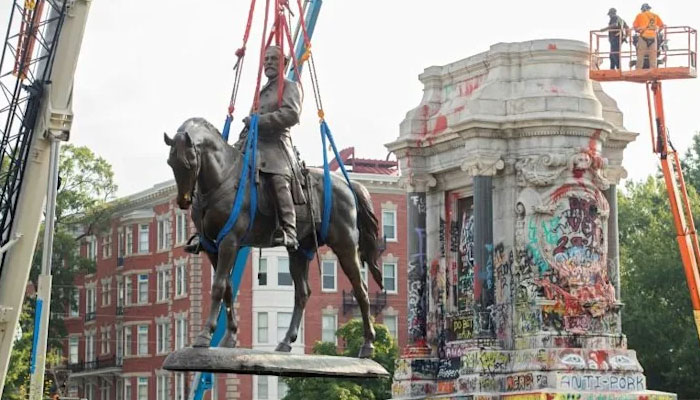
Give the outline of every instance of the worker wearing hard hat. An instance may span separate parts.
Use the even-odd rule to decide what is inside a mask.
[[[641,7],[641,12],[636,16],[633,27],[639,35],[639,39],[637,45],[637,68],[657,68],[657,53],[658,45],[657,32],[664,27],[664,23],[658,15],[650,11],[651,7],[648,3],[644,3]]]
[[[629,27],[623,19],[617,15],[617,10],[614,8],[610,8],[607,15],[611,18],[610,19],[607,27],[602,29],[604,31],[608,31],[610,46],[610,69],[614,70],[616,69],[620,69],[620,48],[622,43],[627,41],[627,35]]]

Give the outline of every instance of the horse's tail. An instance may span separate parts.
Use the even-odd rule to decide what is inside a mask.
[[[378,264],[378,262],[381,252],[379,245],[379,223],[372,206],[369,193],[365,187],[357,182],[352,182],[353,188],[356,195],[357,203],[357,224],[359,232],[359,243],[360,261],[366,264],[374,279],[382,290],[383,284],[382,272]]]

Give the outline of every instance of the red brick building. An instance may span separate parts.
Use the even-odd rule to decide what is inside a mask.
[[[193,375],[168,372],[161,368],[164,359],[171,351],[189,345],[202,328],[209,307],[212,270],[206,257],[185,254],[182,247],[194,230],[187,211],[179,210],[175,202],[175,184],[169,181],[123,199],[124,203],[112,219],[111,228],[103,234],[87,238],[81,248],[83,255],[96,260],[96,273],[77,277],[75,284],[77,306],[65,317],[69,337],[65,340],[64,355],[72,373],[67,385],[71,396],[81,396],[93,400],[187,399]],[[353,148],[342,150],[341,156],[352,178],[361,182],[368,188],[386,240],[382,261],[386,291],[382,292],[371,278],[367,280],[375,320],[387,325],[402,348],[406,340],[406,274],[407,268],[406,195],[399,185],[396,161],[355,159]],[[287,255],[285,249],[266,249],[261,252],[253,250],[237,298],[237,314],[239,321],[239,347],[273,350],[288,326],[293,306],[293,292]],[[334,341],[336,328],[359,314],[348,283],[330,249],[321,249],[322,277],[315,259],[310,267],[309,275],[312,295],[306,307],[302,330],[293,352],[309,352],[317,340]],[[214,389],[207,395],[207,399],[278,399],[284,395],[285,387],[276,377],[260,377],[218,374]],[[331,166],[338,168],[334,159]]]

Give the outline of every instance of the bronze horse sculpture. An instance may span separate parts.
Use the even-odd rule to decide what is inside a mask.
[[[183,210],[192,206],[192,218],[198,231],[208,239],[215,239],[229,217],[237,189],[246,191],[240,213],[232,229],[218,244],[218,252],[205,250],[215,271],[211,294],[212,301],[205,327],[194,340],[193,347],[208,347],[216,325],[219,309],[223,300],[227,314],[227,331],[220,345],[224,347],[235,347],[237,328],[229,276],[240,246],[271,247],[271,238],[276,225],[276,216],[257,211],[253,226],[247,231],[251,217],[250,202],[250,184],[238,189],[243,161],[239,146],[229,146],[214,126],[202,118],[191,118],[182,123],[173,139],[164,133],[164,141],[170,148],[168,163],[173,171],[177,187],[177,204]],[[367,190],[360,183],[352,182],[352,189],[339,175],[331,174],[333,200],[329,231],[325,242],[336,255],[343,271],[350,281],[362,315],[365,340],[358,357],[366,358],[372,355],[375,332],[370,319],[370,306],[367,288],[361,277],[361,263],[366,263],[375,281],[382,287],[382,275],[377,263],[381,253],[378,240],[378,221],[374,213]],[[300,250],[289,250],[290,269],[295,291],[292,320],[284,338],[275,351],[289,352],[296,339],[304,308],[311,293],[308,281],[309,259],[303,249],[315,250],[314,225],[308,205],[297,205],[297,226]],[[309,168],[310,184],[306,189],[307,199],[313,204],[312,198],[323,200],[323,170]],[[261,182],[258,189],[262,198],[266,197],[264,186]],[[320,207],[314,206],[314,215],[321,215]]]

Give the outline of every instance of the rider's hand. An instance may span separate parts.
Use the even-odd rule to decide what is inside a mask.
[[[246,128],[248,128],[250,124],[250,120],[251,120],[250,116],[245,116],[242,121],[244,124]]]

